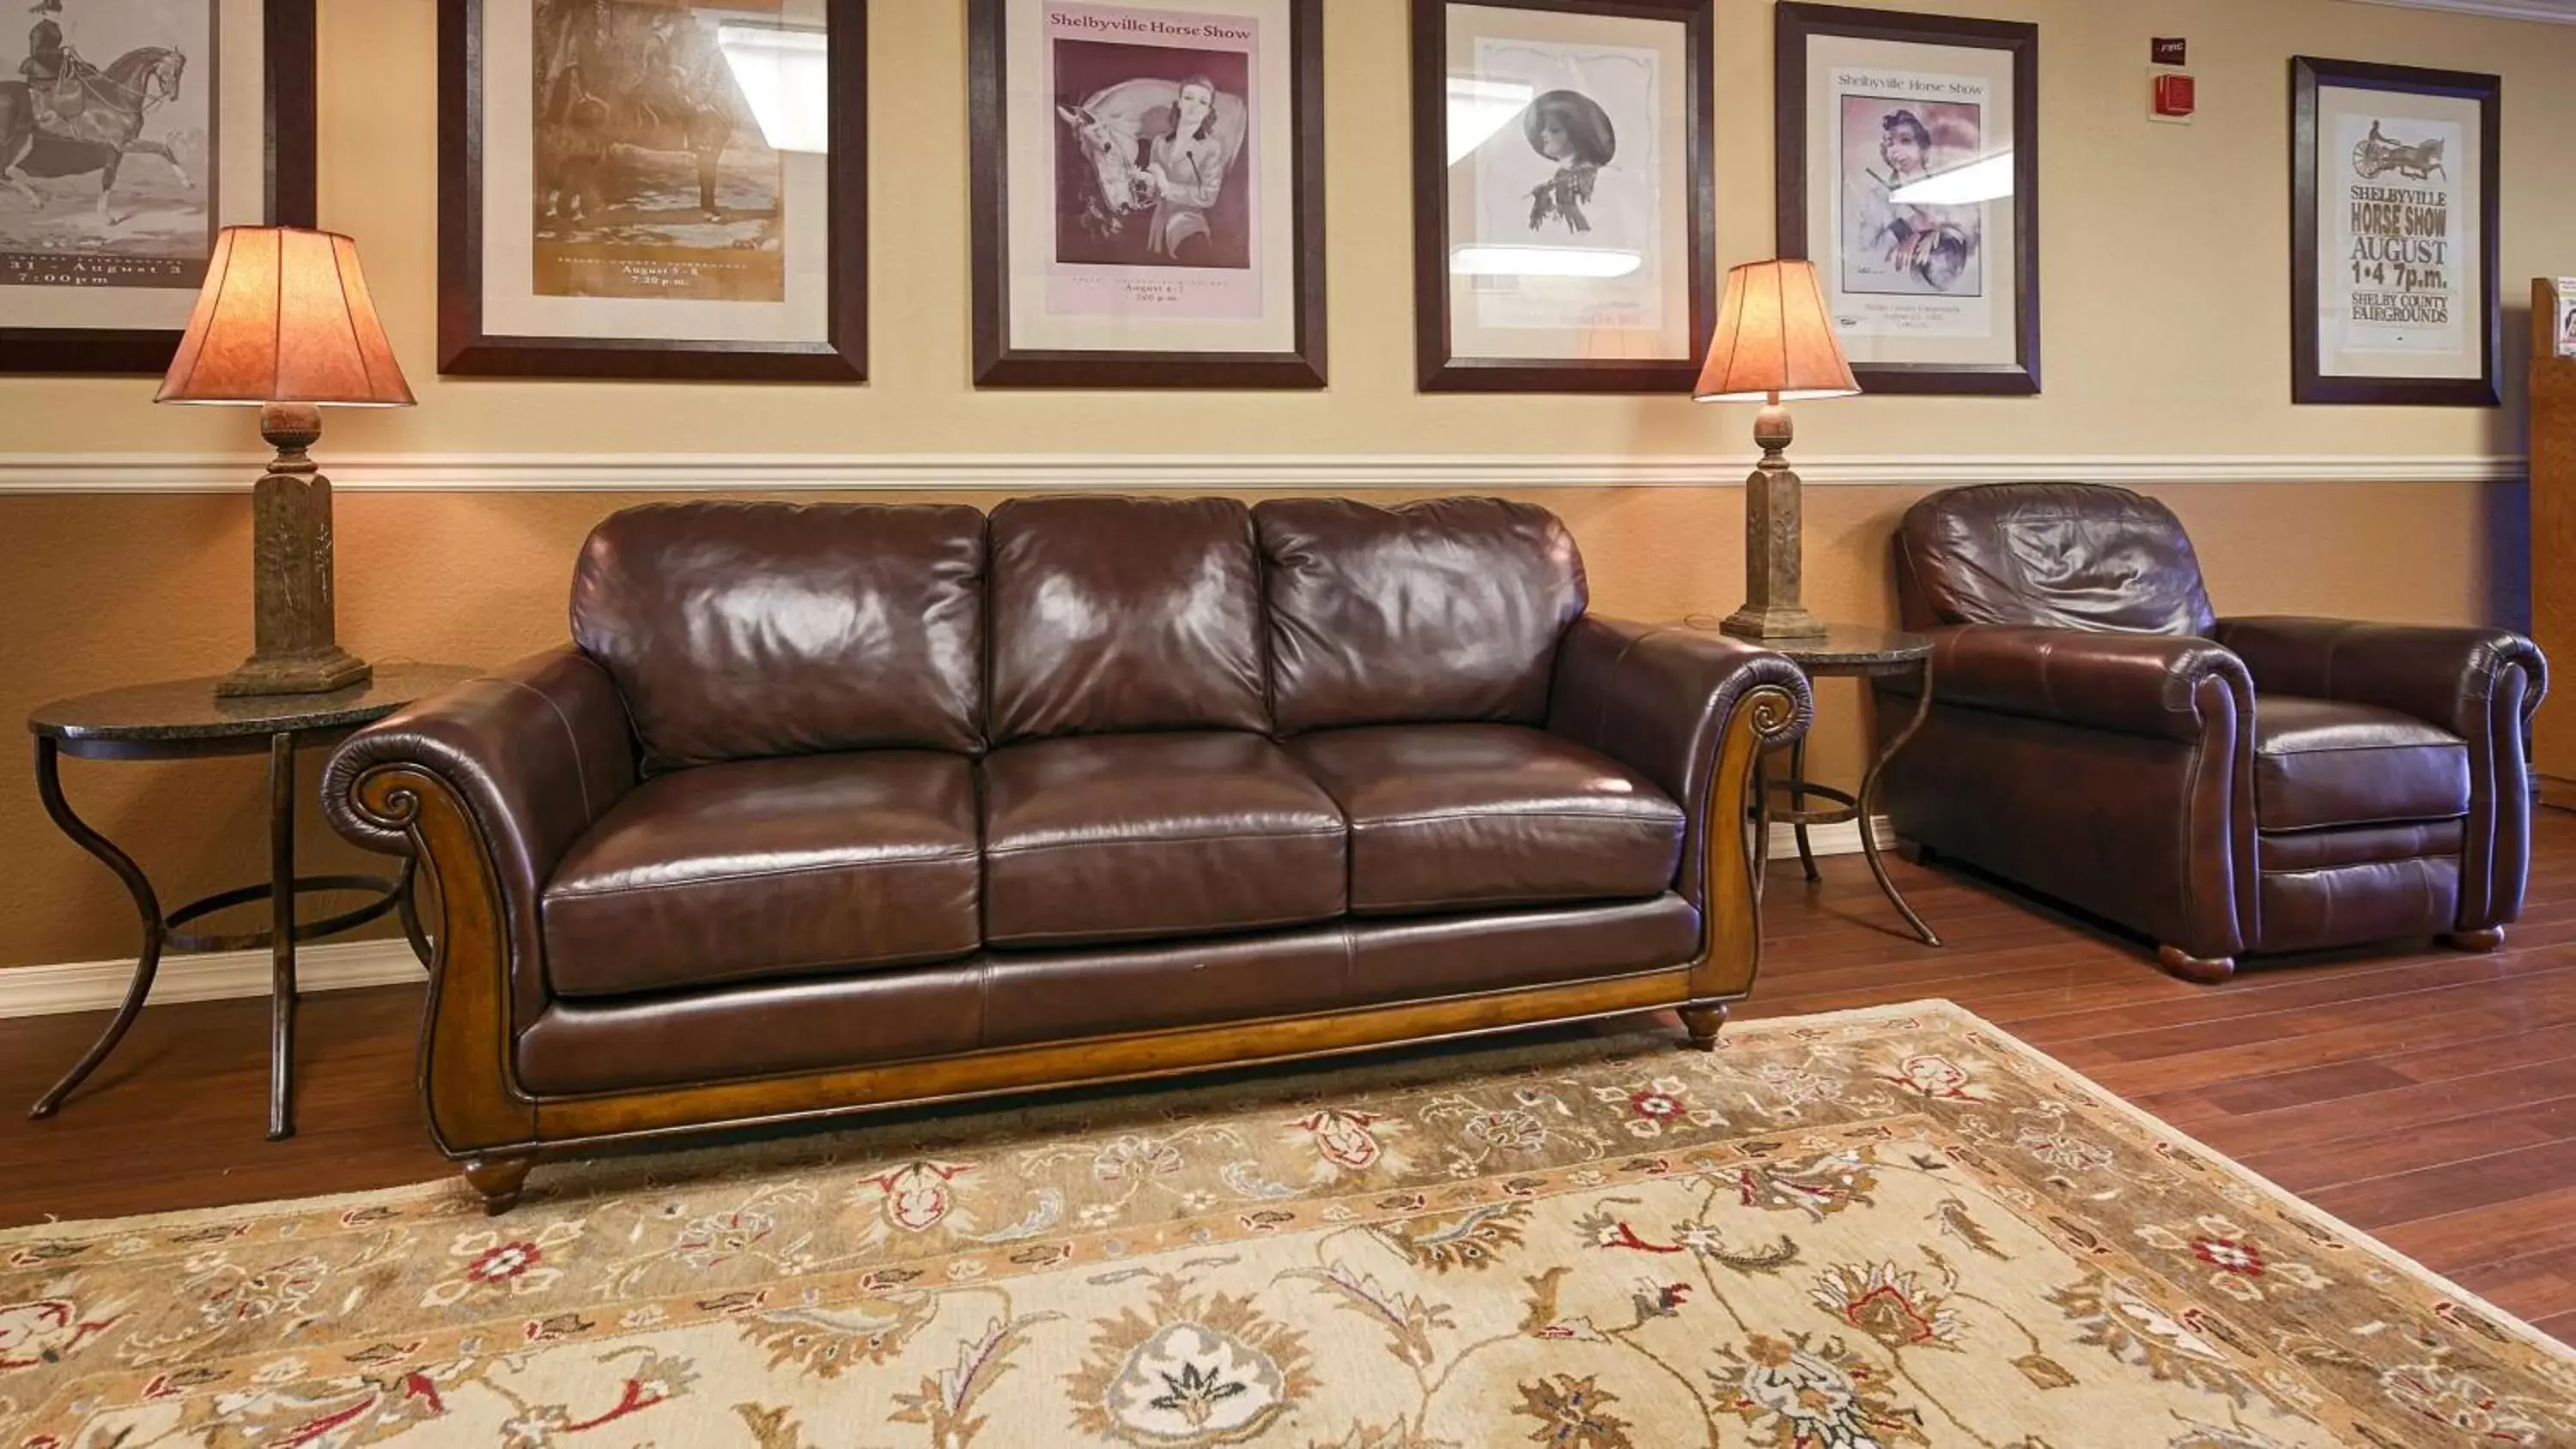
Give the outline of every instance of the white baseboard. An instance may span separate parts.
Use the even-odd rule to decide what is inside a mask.
[[[135,963],[130,959],[48,964],[0,970],[0,1018],[111,1010],[121,1003],[133,976]],[[405,941],[396,939],[316,944],[299,948],[297,957],[299,992],[314,993],[422,981],[424,972]],[[163,955],[149,1001],[156,1004],[265,996],[270,990],[271,956],[263,950]]]
[[[134,971],[129,959],[47,964],[0,970],[0,1019],[111,1010],[121,1003]],[[324,992],[420,982],[424,972],[406,942],[398,939],[318,944],[304,947],[297,952],[299,987],[305,993]],[[160,1004],[265,996],[270,988],[271,960],[267,950],[164,955],[149,1002]],[[1858,854],[1862,848],[1857,822],[1810,828],[1810,847],[1819,856]],[[1770,859],[1795,861],[1796,845],[1792,827],[1776,823],[1770,827]],[[1882,848],[1895,842],[1884,816],[1874,822]]]
[[[1862,849],[1859,823],[1855,821],[1834,825],[1809,827],[1810,851],[1819,857],[1860,854]],[[1774,822],[1769,828],[1768,857],[1774,864],[1785,859],[1794,863],[1797,851],[1794,827]],[[1877,840],[1882,851],[1895,849],[1897,839],[1887,818],[1881,815],[1872,820]]]

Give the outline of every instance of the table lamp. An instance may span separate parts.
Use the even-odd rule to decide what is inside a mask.
[[[1764,456],[1748,479],[1746,510],[1746,603],[1719,625],[1725,633],[1754,640],[1813,639],[1828,632],[1801,604],[1801,482],[1784,455],[1795,434],[1785,402],[1851,396],[1860,391],[1840,345],[1812,263],[1800,260],[1776,260],[1736,266],[1728,275],[1720,317],[1694,397],[1699,402],[1763,401],[1754,431]]]
[[[360,271],[355,244],[346,236],[298,228],[235,226],[219,233],[194,310],[156,402],[259,405],[261,436],[278,451],[254,490],[255,648],[247,661],[215,684],[218,696],[320,693],[366,682],[372,669],[335,642],[331,486],[306,452],[321,434],[319,405],[408,406],[415,403],[393,356]]]

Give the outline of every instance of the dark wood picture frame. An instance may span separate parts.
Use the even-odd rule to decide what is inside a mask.
[[[2500,172],[2502,82],[2500,76],[2298,56],[2291,60],[2291,140],[2293,404],[2312,405],[2386,405],[2492,407],[2501,405]],[[2323,276],[2319,263],[2321,198],[2317,189],[2320,85],[2441,96],[2478,102],[2481,118],[2480,237],[2477,258],[2482,271],[2480,309],[2482,376],[2478,378],[2423,378],[2326,375],[2321,371]]]
[[[1775,148],[1776,250],[1782,258],[1814,259],[1809,236],[1807,40],[1816,36],[2005,51],[2012,55],[2014,99],[2014,361],[2007,363],[1921,363],[1853,362],[1853,370],[1867,394],[2034,396],[2041,392],[2041,278],[2039,158],[2039,27],[2034,24],[1785,1],[1776,10]]]
[[[1423,392],[1688,393],[1705,362],[1717,315],[1714,135],[1714,15],[1706,0],[1412,0],[1411,43],[1417,382]],[[1447,11],[1455,2],[1502,9],[1674,22],[1684,27],[1687,56],[1684,103],[1690,122],[1685,140],[1689,217],[1688,290],[1690,351],[1686,358],[1662,360],[1456,357],[1453,348],[1447,138]]]
[[[1318,389],[1327,382],[1324,121],[1322,0],[1288,0],[1291,17],[1291,173],[1295,336],[1291,351],[1273,353],[1039,349],[1015,347],[1009,342],[1010,286],[1006,49],[1007,0],[968,0],[968,97],[971,177],[973,383],[979,387],[1136,389]]]
[[[518,336],[487,333],[483,328],[482,207],[483,105],[481,71],[484,0],[439,0],[438,73],[438,300],[439,372],[458,376],[536,376],[609,379],[864,382],[867,376],[868,195],[867,190],[867,0],[827,0],[830,126],[828,243],[830,273],[827,341],[764,341]]]
[[[264,214],[273,225],[316,226],[317,193],[316,0],[263,0]],[[0,375],[59,374],[161,374],[168,369],[184,329],[116,328],[0,328]]]

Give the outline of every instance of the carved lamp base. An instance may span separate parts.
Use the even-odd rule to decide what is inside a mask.
[[[255,650],[247,661],[215,685],[218,697],[322,693],[367,682],[372,667],[336,644],[331,486],[306,451],[321,434],[320,410],[308,403],[269,403],[261,411],[262,436],[279,451],[254,490],[254,561]]]
[[[1755,439],[1765,454],[1746,484],[1746,603],[1719,625],[1729,635],[1761,642],[1823,638],[1829,630],[1802,605],[1802,483],[1784,455],[1795,434],[1790,417],[1775,395],[1756,418]]]

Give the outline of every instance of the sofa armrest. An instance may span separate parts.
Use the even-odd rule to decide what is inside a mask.
[[[1596,750],[1642,774],[1682,806],[1687,816],[1678,890],[1693,906],[1709,913],[1712,789],[1722,786],[1733,792],[1717,797],[1728,804],[1741,797],[1742,782],[1716,781],[1728,728],[1759,697],[1770,706],[1754,724],[1764,750],[1801,737],[1813,718],[1810,688],[1802,671],[1780,655],[1722,634],[1672,626],[1648,625],[1587,615],[1578,619],[1559,644],[1548,721],[1549,732]]]
[[[506,950],[514,1015],[523,1024],[544,1007],[545,991],[537,922],[538,891],[575,840],[637,781],[636,753],[624,704],[605,669],[573,648],[546,652],[424,699],[351,736],[334,751],[323,774],[324,805],[335,827],[358,844],[391,852],[409,852],[421,815],[415,789],[381,789],[381,776],[423,776],[446,787],[464,808],[471,838],[461,848],[479,850],[485,861],[438,859],[441,841],[430,841],[423,862],[446,896],[458,882],[488,875],[499,892],[499,941]],[[451,924],[467,903],[448,899],[441,904]]]
[[[2405,626],[2298,617],[2246,617],[2219,620],[2216,640],[2243,659],[2260,691],[2386,707],[2474,741],[2490,733],[2490,716],[2507,671],[2519,669],[2524,679],[2516,705],[2524,714],[2537,707],[2546,689],[2546,662],[2540,650],[2526,637],[2498,628]]]
[[[2235,718],[2252,719],[2253,685],[2244,664],[2225,648],[2200,637],[1998,625],[1966,625],[1935,629],[1931,673],[1938,703],[2048,720],[2062,724],[2197,744],[2206,733],[2210,709],[2231,708]],[[1885,687],[1911,693],[1911,680],[1896,679]]]

